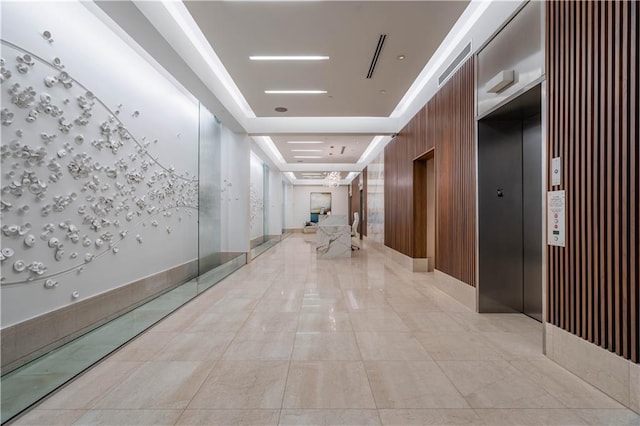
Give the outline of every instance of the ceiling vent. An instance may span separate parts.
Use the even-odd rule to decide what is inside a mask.
[[[471,53],[471,42],[469,42],[455,58],[441,75],[438,79],[438,87],[442,86],[448,79],[459,67],[464,61]]]
[[[375,70],[376,66],[384,44],[387,36],[386,34],[381,34],[378,41],[372,60],[368,73],[366,77],[367,79],[371,79]]]

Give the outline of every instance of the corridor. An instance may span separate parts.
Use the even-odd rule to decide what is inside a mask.
[[[448,425],[473,424],[502,425],[639,425],[638,415],[542,356],[542,324],[519,314],[476,314],[433,286],[433,273],[410,273],[388,259],[379,247],[368,243],[349,260],[315,260],[315,235],[294,234],[156,325],[26,414],[14,424],[26,425],[98,424],[107,425],[213,425],[218,424],[259,425],[336,425],[349,424]]]

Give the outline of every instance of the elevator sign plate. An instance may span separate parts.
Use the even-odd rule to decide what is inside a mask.
[[[547,195],[547,241],[548,245],[565,247],[565,190],[559,190],[557,191],[549,191]]]
[[[556,186],[561,185],[561,172],[562,174],[561,167],[562,169],[561,157],[555,157],[553,158],[552,159],[552,168],[551,166],[552,171],[551,178],[552,182],[552,186]]]

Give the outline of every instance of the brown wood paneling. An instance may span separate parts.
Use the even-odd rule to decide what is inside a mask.
[[[563,156],[563,187],[567,195],[566,248],[549,247],[547,301],[549,322],[635,362],[639,362],[639,300],[638,281],[640,263],[638,259],[640,237],[638,228],[639,170],[638,144],[640,140],[638,117],[640,93],[638,87],[640,65],[638,56],[639,36],[637,25],[640,15],[637,2],[616,1],[604,2],[558,2],[546,3],[548,123],[547,132],[549,158]]]
[[[387,146],[385,152],[385,244],[390,247],[408,256],[413,257],[413,237],[414,233],[413,218],[413,161],[417,140],[422,137],[420,122],[420,114],[417,114],[405,127]]]
[[[473,59],[469,59],[436,95],[435,116],[435,155],[437,211],[436,268],[466,283],[475,286],[476,278],[476,184],[474,120],[474,70]]]
[[[475,157],[474,113],[474,63],[472,57],[451,78],[385,149],[385,245],[414,258],[426,257],[426,221],[420,218],[424,216],[423,193],[426,180],[413,173],[422,173],[420,165],[414,167],[414,160],[434,148],[436,183],[436,268],[470,285],[475,286],[476,242]],[[413,182],[420,182],[422,187],[415,186]]]

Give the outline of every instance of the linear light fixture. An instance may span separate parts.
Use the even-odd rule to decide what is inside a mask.
[[[325,142],[321,141],[289,141],[286,143],[291,144],[321,144]]]
[[[293,149],[290,151],[295,152],[323,152],[323,150],[319,149]]]
[[[299,159],[315,159],[324,158],[321,156],[306,156],[302,155],[304,156],[294,156],[294,158]]]
[[[267,94],[325,94],[328,92],[325,90],[265,90],[264,93]]]
[[[249,59],[253,61],[317,61],[328,60],[331,58],[328,56],[300,55],[271,55],[273,56],[265,55],[258,55],[254,56],[250,56]]]

